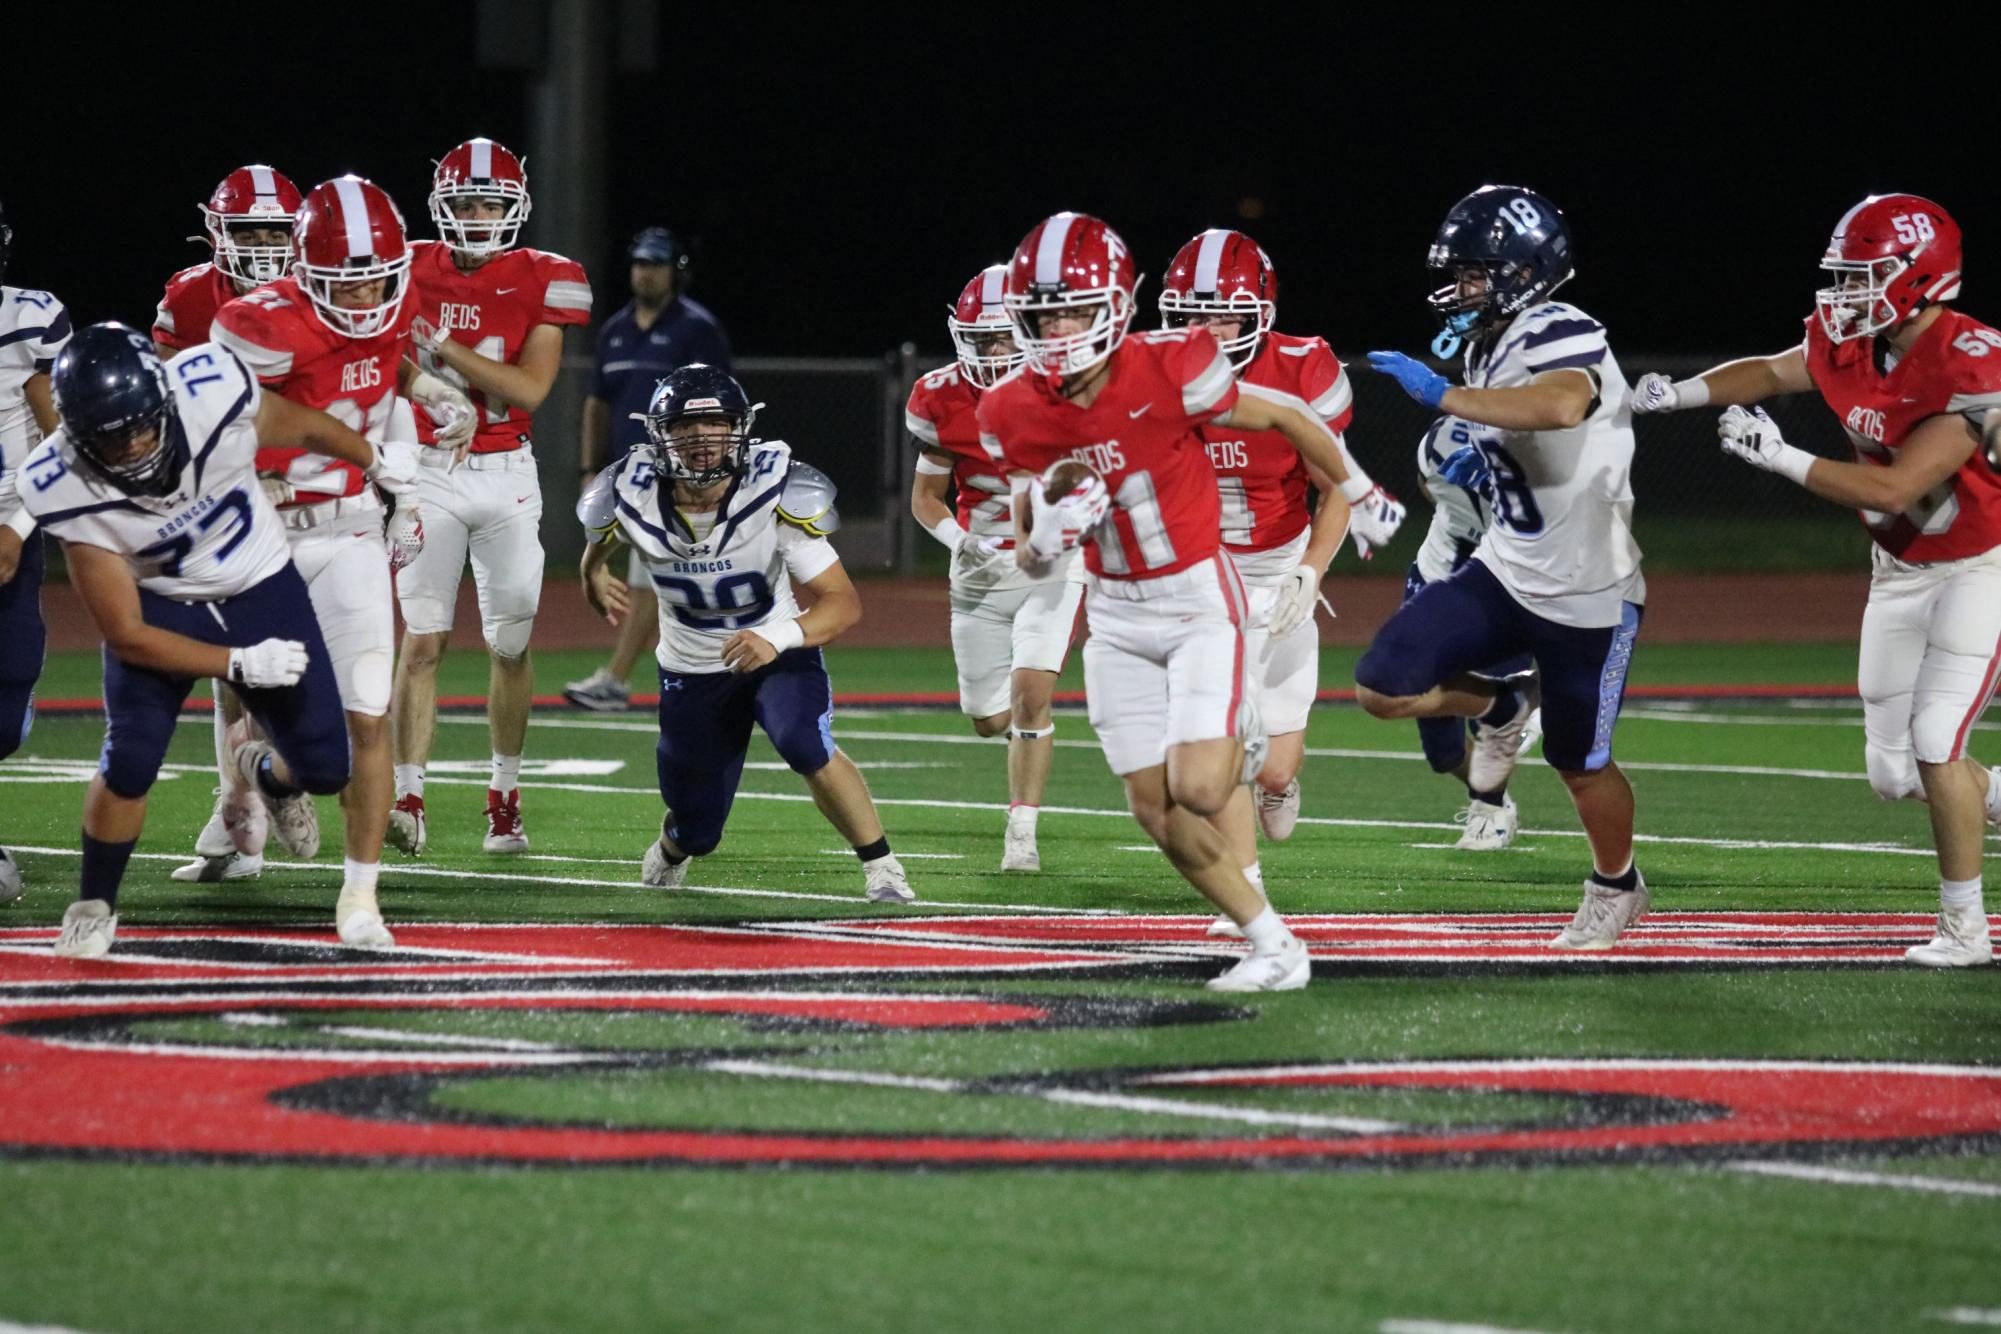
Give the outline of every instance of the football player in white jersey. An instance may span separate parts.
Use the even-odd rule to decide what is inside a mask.
[[[660,733],[656,765],[667,816],[642,861],[642,882],[665,889],[685,883],[689,860],[718,846],[742,771],[753,722],[761,726],[783,759],[804,778],[818,808],[853,848],[863,867],[868,900],[905,903],[915,897],[886,838],[861,773],[832,741],[832,690],[820,648],[860,620],[860,600],[825,535],[837,526],[831,481],[793,458],[785,443],[750,439],[756,409],[731,375],[697,362],[661,379],[645,413],[648,441],[598,477],[579,502],[579,515],[594,537],[581,564],[584,592],[592,608],[613,624],[628,611],[627,586],[608,566],[619,539],[632,545],[646,564],[659,604]],[[801,614],[791,591],[794,579],[815,595],[811,609]]]
[[[50,372],[71,331],[69,315],[61,302],[45,291],[0,285],[0,761],[13,754],[25,741],[33,722],[34,692],[42,667],[46,635],[39,604],[44,568],[43,542],[19,495],[19,464],[58,423],[50,388]],[[0,905],[12,901],[22,894],[20,870],[5,849],[0,847]],[[0,277],[4,277],[13,233],[0,209]]]
[[[1356,668],[1359,701],[1377,718],[1466,717],[1477,723],[1467,782],[1477,800],[1502,806],[1523,730],[1538,701],[1537,681],[1498,682],[1478,674],[1484,666],[1527,652],[1539,669],[1545,757],[1569,788],[1591,846],[1594,868],[1574,920],[1551,943],[1561,950],[1606,950],[1646,910],[1650,896],[1632,859],[1634,804],[1630,785],[1611,757],[1612,737],[1645,600],[1639,550],[1631,531],[1630,465],[1634,446],[1625,380],[1597,320],[1550,296],[1575,272],[1569,237],[1558,210],[1545,197],[1518,187],[1486,185],[1452,207],[1431,249],[1429,263],[1451,279],[1430,300],[1446,326],[1433,350],[1441,357],[1467,346],[1463,388],[1400,352],[1371,353],[1371,362],[1425,406],[1494,430],[1477,434],[1455,471],[1478,486],[1492,519],[1472,558],[1449,578],[1429,585],[1387,621]]]
[[[375,446],[325,415],[266,393],[238,359],[217,344],[197,345],[162,366],[146,334],[109,322],[81,330],[55,363],[51,388],[64,425],[23,464],[26,507],[63,545],[73,581],[105,640],[106,740],[84,804],[80,898],[66,911],[55,952],[69,958],[99,958],[112,947],[120,882],[144,823],[147,798],[194,680],[212,676],[230,681],[271,741],[246,740],[233,755],[240,773],[258,785],[281,825],[289,808],[345,787],[350,770],[346,731],[331,663],[304,584],[292,564],[284,528],[258,480],[254,461],[259,444],[297,445],[351,462],[385,490],[413,490],[417,465],[409,446]],[[388,946],[372,883],[357,894],[351,878],[336,908],[337,930],[349,945]]]

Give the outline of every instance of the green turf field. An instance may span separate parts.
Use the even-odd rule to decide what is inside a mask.
[[[127,996],[115,1018],[65,1030],[62,1007],[6,1008],[73,892],[79,799],[103,732],[94,719],[45,716],[0,779],[28,893],[0,917],[0,1135],[0,1186],[0,1331],[43,1324],[90,1331],[329,1329],[1199,1329],[1237,1326],[1416,1333],[1938,1329],[2001,1321],[2001,971],[1930,974],[1891,962],[1936,903],[1924,810],[1878,803],[1862,779],[1860,712],[1850,699],[1632,702],[1620,728],[1663,951],[1683,920],[1706,952],[1688,965],[1552,965],[1536,945],[1574,908],[1589,860],[1556,777],[1532,761],[1514,782],[1527,832],[1503,854],[1452,851],[1460,792],[1421,763],[1413,730],[1337,705],[1313,714],[1301,828],[1263,859],[1279,907],[1325,917],[1308,991],[1246,1001],[1201,990],[1224,960],[1201,934],[1198,904],[1128,819],[1080,710],[1062,712],[1038,877],[998,874],[1005,755],[948,711],[846,710],[835,732],[867,774],[921,901],[901,910],[863,903],[859,868],[760,738],[724,843],[675,895],[637,887],[637,861],[659,819],[649,717],[543,712],[531,732],[523,805],[532,856],[501,860],[480,853],[485,725],[463,714],[441,724],[426,858],[389,857],[381,898],[391,925],[440,972],[350,987],[371,962],[323,952],[339,877],[336,805],[322,802],[327,852],[253,882],[202,888],[166,879],[210,807],[208,725],[184,721],[122,899],[119,950],[87,979]],[[1853,646],[1651,648],[1641,641],[1635,682],[1824,684],[1853,678]],[[486,996],[450,975],[445,942],[534,941],[565,957],[676,949],[537,993],[512,955]],[[950,690],[943,652],[833,650],[838,690]],[[1499,956],[1417,957],[1452,918],[1368,915],[1495,914]],[[192,958],[245,968],[228,1003],[166,1000]],[[1866,913],[1821,963],[1790,959],[1822,930],[1773,913]],[[114,1068],[7,1083],[9,1064],[78,1052]],[[1789,1091],[1784,1115],[1739,1088],[1686,1080],[1722,1066]],[[52,659],[44,698],[94,695],[91,660]],[[90,1158],[120,1131],[208,1147]],[[1049,966],[1001,962],[1092,938],[1104,953]],[[590,654],[542,656],[540,690],[585,673]],[[445,691],[482,688],[477,656],[448,657]],[[256,954],[255,932],[285,926],[299,955]],[[232,1128],[235,1115],[267,1116],[290,1147]],[[1327,653],[1323,683],[1345,686],[1353,654]],[[112,980],[159,969],[158,994]],[[1704,1135],[1756,1122],[1772,1140]],[[525,924],[455,936],[450,923]],[[866,963],[908,947],[923,963]],[[1990,722],[1975,750],[2001,756]]]

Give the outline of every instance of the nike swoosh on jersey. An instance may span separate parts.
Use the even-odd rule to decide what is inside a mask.
[[[1137,419],[1148,411],[1151,406],[1151,401],[1139,408],[1128,413],[1129,419]]]
[[[513,287],[503,288],[495,289],[495,295],[505,295],[519,289]]]

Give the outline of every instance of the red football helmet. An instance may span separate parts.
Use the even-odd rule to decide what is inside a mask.
[[[968,383],[978,389],[987,389],[1026,360],[1015,341],[1013,324],[1003,303],[1008,266],[996,263],[983,269],[962,290],[948,318],[948,328],[956,350],[958,363]]]
[[[293,273],[325,323],[350,338],[372,337],[394,324],[404,300],[411,261],[401,214],[388,194],[369,180],[350,174],[320,184],[309,193],[299,211],[293,238]],[[385,283],[380,300],[371,306],[345,307],[334,303],[336,289],[380,280]]]
[[[1086,371],[1107,359],[1125,337],[1134,313],[1134,296],[1140,280],[1123,239],[1107,224],[1087,215],[1063,211],[1038,224],[1020,243],[1009,266],[1002,303],[1014,323],[1017,343],[1031,368],[1046,374],[1068,376]],[[1069,310],[1097,307],[1090,326],[1075,333],[1045,337],[1040,334],[1039,314]]]
[[[454,252],[474,256],[492,255],[512,247],[532,207],[522,160],[505,147],[481,136],[458,145],[437,163],[428,209],[441,237]],[[498,199],[506,205],[503,217],[491,220],[460,219],[451,211],[450,200],[467,198]]]
[[[1875,334],[1904,322],[1934,302],[1952,300],[1959,294],[1962,259],[1961,229],[1943,209],[1925,198],[1906,193],[1867,197],[1839,220],[1821,265],[1837,282],[1817,292],[1817,310],[1828,337],[1837,343]]]
[[[1240,373],[1256,355],[1262,338],[1270,332],[1275,318],[1276,278],[1270,259],[1250,237],[1234,230],[1210,229],[1190,240],[1176,254],[1165,277],[1158,304],[1166,326],[1185,326],[1193,316],[1242,320],[1243,328],[1237,336],[1218,343]]]
[[[290,233],[302,199],[297,187],[283,174],[266,165],[248,165],[230,172],[215,188],[208,201],[200,206],[211,245],[214,265],[246,290],[276,280],[286,273],[291,253],[289,244],[252,246],[237,242],[233,229],[240,227],[280,228]]]

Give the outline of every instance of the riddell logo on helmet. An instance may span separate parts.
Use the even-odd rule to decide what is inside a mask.
[[[1846,420],[1847,428],[1856,433],[1878,442],[1885,440],[1885,427],[1883,414],[1880,410],[1858,406],[1851,409]]]

